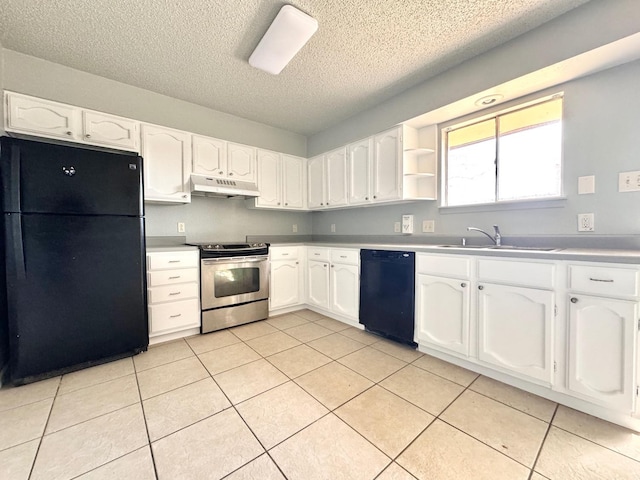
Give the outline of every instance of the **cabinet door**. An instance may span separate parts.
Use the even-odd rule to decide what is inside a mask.
[[[7,131],[23,133],[52,138],[59,138],[75,141],[82,140],[79,130],[79,121],[80,109],[50,101],[13,94],[8,92],[6,96],[7,100],[7,120],[6,127]]]
[[[256,205],[268,207],[278,207],[282,205],[281,190],[282,190],[281,181],[281,154],[265,150],[258,150],[257,154],[258,172],[258,187],[260,191],[260,195],[256,201]]]
[[[323,208],[325,204],[325,192],[324,187],[325,183],[325,179],[324,156],[319,156],[313,158],[308,161],[307,172],[308,170],[308,205],[310,209],[319,208]]]
[[[554,313],[554,292],[528,288],[513,287],[483,283],[479,287],[478,317],[479,323],[479,360],[519,374],[543,381],[550,384],[552,380],[552,321]]]
[[[330,309],[335,313],[358,320],[359,312],[359,267],[354,265],[336,264],[331,264],[330,273],[330,284],[331,288],[330,293]]]
[[[470,313],[469,306],[470,288],[468,280],[460,280],[423,275],[418,275],[417,281],[416,320],[417,328],[416,341],[425,342],[450,351],[467,356],[469,352],[469,321]]]
[[[337,206],[346,205],[348,201],[347,194],[347,175],[346,152],[345,147],[325,154],[327,187],[326,206]]]
[[[189,133],[148,125],[142,125],[142,147],[141,151],[144,161],[144,173],[145,201],[178,202],[186,203],[190,201],[190,195],[189,180],[191,161],[190,143],[191,139]]]
[[[636,343],[636,323],[638,316],[638,304],[634,302],[599,298],[580,295],[572,297],[570,305],[569,326],[569,390],[588,397],[605,406],[628,412],[633,409],[634,388],[634,347]]]
[[[308,303],[327,309],[329,308],[329,272],[328,263],[315,261],[308,261]]]
[[[402,149],[400,128],[395,128],[374,137],[374,152],[373,173],[372,177],[373,181],[373,201],[383,201],[401,198],[402,194]]]
[[[227,144],[225,141],[213,138],[194,135],[192,137],[192,150],[193,148],[192,158],[193,172],[199,174],[215,177],[227,177]]]
[[[371,185],[371,171],[373,152],[373,138],[368,139],[349,145],[348,149],[348,153],[349,205],[368,203],[372,200],[370,191]]]
[[[299,278],[300,266],[298,261],[276,261],[271,263],[270,304],[270,309],[275,309],[287,306],[297,305],[301,302]]]
[[[285,208],[304,209],[304,177],[305,159],[294,157],[286,155],[282,155],[282,198]]]
[[[135,151],[139,151],[139,122],[133,120],[91,111],[83,111],[82,117],[83,135],[83,140],[89,143]]]
[[[256,148],[243,145],[231,143],[228,143],[227,152],[227,175],[229,179],[256,183]]]

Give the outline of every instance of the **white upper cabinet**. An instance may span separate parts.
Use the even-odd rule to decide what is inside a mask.
[[[257,154],[258,187],[260,191],[260,196],[254,199],[246,200],[249,207],[293,210],[302,210],[305,206],[305,159],[266,150],[258,149]]]
[[[349,145],[347,150],[348,160],[349,197],[348,202],[352,205],[362,204],[371,202],[371,172],[373,157],[373,138],[369,138]]]
[[[192,135],[192,149],[193,173],[217,177],[226,177],[227,173],[227,142],[218,139],[196,135]]]
[[[257,156],[258,184],[260,191],[260,195],[256,200],[256,205],[266,207],[280,207],[282,204],[281,165],[281,155],[275,152],[258,149]]]
[[[6,126],[7,131],[34,135],[51,138],[59,138],[74,141],[82,140],[79,130],[79,120],[80,112],[79,108],[27,96],[5,92],[7,117]]]
[[[302,209],[305,207],[305,169],[305,159],[283,154],[281,157],[282,199],[285,208]]]
[[[348,200],[347,189],[347,173],[346,148],[341,148],[328,153],[324,156],[326,165],[326,205],[333,207],[347,205]]]
[[[84,109],[59,103],[9,92],[5,92],[6,104],[6,112],[5,127],[7,131],[40,137],[60,139],[86,144],[103,146],[133,151],[139,151],[139,122],[130,119]]]
[[[191,135],[188,133],[151,125],[142,124],[142,154],[144,161],[144,194],[146,201],[155,202],[186,203],[190,202],[190,189],[189,185],[191,169]]]
[[[308,160],[307,168],[308,188],[308,205],[310,209],[324,208],[326,202],[325,197],[325,167],[324,156],[318,156]]]
[[[235,180],[256,183],[256,148],[244,145],[229,142],[227,146],[227,178]]]
[[[374,136],[374,152],[372,184],[373,186],[372,191],[374,201],[382,201],[395,200],[402,197],[402,148],[401,127],[395,128]]]
[[[83,111],[82,115],[83,137],[86,142],[96,144],[135,151],[139,151],[139,142],[140,136],[139,127],[139,123],[133,120],[106,114],[90,111]]]

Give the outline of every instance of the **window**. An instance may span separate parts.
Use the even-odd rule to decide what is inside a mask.
[[[448,127],[443,131],[444,147],[444,187],[445,195],[443,206],[469,205],[528,199],[540,199],[561,196],[562,96],[555,96],[550,99],[473,121]]]

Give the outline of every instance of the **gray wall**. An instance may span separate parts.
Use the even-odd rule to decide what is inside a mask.
[[[306,156],[306,137],[301,135],[162,95],[17,52],[6,49],[2,51],[4,63],[2,87],[9,90],[136,119],[165,126],[300,156]]]
[[[173,206],[145,204],[147,236],[166,236],[185,235],[177,232],[177,222],[184,222],[186,227],[186,236],[189,241],[233,241],[244,240],[246,235],[292,235],[292,225],[297,224],[299,235],[311,235],[311,214],[304,212],[288,212],[247,209],[244,200],[239,198],[222,199],[218,198],[192,197],[191,204]]]
[[[470,225],[490,229],[492,224],[499,223],[505,235],[514,234],[528,235],[545,234],[577,234],[577,213],[595,213],[595,234],[636,235],[640,233],[640,192],[617,193],[619,172],[640,170],[640,148],[637,139],[640,128],[640,95],[637,90],[640,77],[640,60],[550,89],[546,93],[564,91],[564,191],[567,197],[564,201],[554,202],[548,208],[474,207],[447,209],[438,208],[437,202],[416,202],[400,205],[313,213],[313,235],[330,235],[330,224],[336,224],[336,235],[393,234],[393,222],[401,220],[402,214],[415,214],[416,232],[420,232],[422,220],[433,218],[436,222],[436,233],[466,236],[465,228]],[[591,195],[577,195],[578,176],[596,175],[596,193]],[[544,201],[535,206],[545,206]]]
[[[636,33],[640,31],[640,11],[638,0],[593,0],[515,39],[478,56],[397,95],[375,107],[360,113],[324,131],[308,138],[308,156],[310,157],[381,131],[420,115],[434,110],[527,74]]]

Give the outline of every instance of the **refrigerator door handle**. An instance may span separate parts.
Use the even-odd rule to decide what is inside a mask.
[[[10,244],[12,246],[13,258],[7,258],[8,263],[14,261],[13,269],[18,280],[24,280],[26,277],[26,273],[23,242],[22,221],[22,216],[19,214],[7,214],[10,218],[10,233],[11,237]]]

